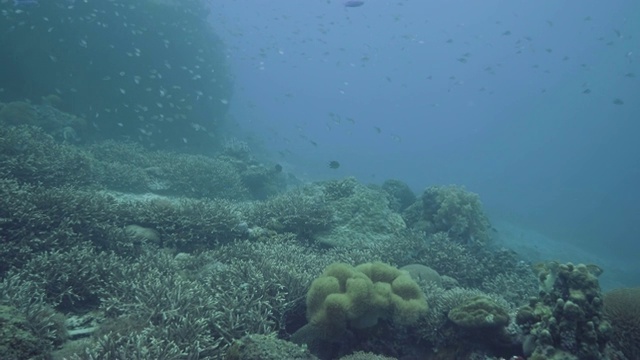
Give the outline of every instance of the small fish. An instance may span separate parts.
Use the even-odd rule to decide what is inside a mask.
[[[334,160],[330,161],[328,165],[330,167],[328,168],[334,169],[338,169],[340,167],[340,163],[337,161]]]
[[[623,105],[624,103],[624,101],[619,98],[617,98],[613,100],[613,104],[618,105]]]
[[[364,5],[364,1],[356,0],[347,0],[343,3],[345,7],[359,7],[363,5]]]
[[[584,94],[590,94],[591,92],[591,90],[589,89],[585,89],[585,90],[581,92]]]

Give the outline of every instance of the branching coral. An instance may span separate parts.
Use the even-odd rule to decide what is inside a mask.
[[[317,234],[330,228],[334,221],[334,215],[332,210],[325,201],[310,189],[300,189],[285,193],[279,196],[263,202],[255,203],[249,214],[250,223],[265,228],[281,233],[291,233],[295,234],[302,240],[312,240]]]
[[[482,209],[482,205],[478,195],[468,191],[460,186],[451,185],[449,186],[432,186],[426,189],[422,195],[420,203],[416,203],[405,211],[405,221],[414,228],[425,231],[427,235],[444,232],[453,240],[463,244],[484,246],[490,239],[489,229],[490,225],[488,220]]]
[[[72,185],[77,186],[88,185],[96,179],[92,169],[92,158],[83,151],[73,146],[58,143],[49,135],[39,128],[31,126],[1,126],[0,131],[0,175],[6,178],[12,178],[21,182],[51,186]]]

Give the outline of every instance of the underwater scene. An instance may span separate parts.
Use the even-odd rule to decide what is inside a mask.
[[[640,43],[640,3],[629,1],[605,2],[413,0],[0,0],[0,360],[230,359],[235,360],[317,359],[368,360],[640,360]]]

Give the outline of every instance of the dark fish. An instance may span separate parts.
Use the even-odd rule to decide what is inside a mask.
[[[276,173],[281,173],[283,169],[281,165],[280,164],[276,164],[274,169]]]
[[[359,7],[363,5],[364,5],[364,1],[356,0],[348,0],[344,2],[344,6],[347,7]]]
[[[582,91],[583,94],[587,94],[591,93],[591,90],[589,89],[584,89],[586,90]]]
[[[618,105],[622,105],[624,104],[623,100],[622,100],[618,98],[617,98],[613,100],[613,104]]]
[[[328,168],[334,169],[338,169],[340,167],[340,163],[337,161],[334,160],[330,161],[328,165],[330,167]]]

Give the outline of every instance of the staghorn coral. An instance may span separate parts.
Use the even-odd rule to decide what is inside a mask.
[[[115,190],[140,191],[151,191],[159,194],[191,197],[196,198],[243,200],[248,198],[249,193],[233,163],[222,158],[214,158],[205,156],[146,150],[141,146],[134,143],[125,143],[110,141],[106,141],[89,147],[91,154],[100,162],[96,170],[100,175],[99,180],[106,186]],[[154,186],[161,183],[163,186]]]
[[[51,306],[60,303],[55,293],[82,295],[87,290],[98,297],[98,302],[84,303],[83,311],[92,310],[97,317],[99,325],[94,337],[85,340],[81,346],[72,346],[64,350],[65,358],[74,359],[184,358],[187,354],[193,358],[208,359],[223,358],[229,345],[247,334],[272,334],[279,329],[276,312],[285,300],[282,286],[270,278],[270,274],[253,261],[228,259],[226,263],[213,267],[192,263],[196,268],[185,266],[190,260],[178,259],[166,252],[148,252],[135,259],[126,259],[117,255],[101,253],[94,256],[81,256],[74,264],[63,264],[79,252],[56,253],[57,262],[43,256],[40,268],[35,262],[5,278],[0,284],[0,302],[14,305],[27,318],[42,349],[48,351],[60,344],[58,337],[63,334],[53,327]],[[52,269],[52,275],[45,274],[45,267]],[[68,277],[76,274],[80,275],[76,279]]]
[[[85,186],[95,181],[92,158],[83,151],[73,146],[59,143],[51,136],[38,127],[20,125],[22,126],[0,126],[0,176],[7,178],[12,178],[25,183],[52,186],[70,185],[79,186]]]
[[[320,233],[330,228],[334,221],[333,211],[323,199],[311,189],[297,189],[278,196],[263,202],[255,203],[250,210],[248,215],[250,223],[280,233],[294,233],[299,239],[307,241],[311,240]]]
[[[124,245],[126,247],[121,228],[117,225],[118,217],[127,213],[126,207],[116,201],[113,197],[84,190],[80,190],[70,187],[51,188],[19,183],[13,180],[0,180],[0,217],[6,220],[0,223],[0,230],[4,235],[0,240],[0,274],[6,271],[12,266],[22,266],[28,260],[39,253],[53,249],[64,251],[80,244],[88,242],[101,249],[117,249]]]
[[[349,355],[341,357],[340,360],[395,360],[396,358],[389,357],[381,355],[379,355],[367,352],[358,351]]]
[[[153,229],[162,240],[161,245],[167,247],[175,248],[178,252],[191,252],[200,251],[212,248],[217,244],[229,242],[246,236],[246,230],[242,225],[244,220],[238,206],[228,200],[193,200],[185,199],[175,202],[168,202],[157,199],[127,203],[126,214],[123,214],[123,218],[142,227]]]
[[[28,332],[28,337],[34,339],[38,353],[48,355],[54,348],[58,347],[66,341],[68,337],[64,322],[64,316],[54,310],[52,304],[47,303],[42,285],[25,279],[24,273],[13,273],[6,276],[0,283],[0,307],[10,308],[11,317],[15,319],[24,319],[24,326],[20,326],[21,331]],[[7,333],[3,333],[0,337],[0,343],[12,337]],[[19,345],[23,351],[28,349],[13,342],[13,350],[17,350]],[[5,322],[0,328],[12,332]],[[3,355],[12,353],[2,350]],[[26,358],[22,356],[15,359]]]
[[[185,200],[167,203],[160,200],[134,201],[129,198],[122,199],[114,196],[70,187],[52,188],[22,184],[12,180],[0,180],[0,216],[6,220],[0,223],[0,230],[4,235],[0,241],[0,273],[7,271],[12,266],[21,266],[35,254],[53,249],[63,251],[88,241],[101,250],[112,250],[122,254],[134,255],[140,252],[140,246],[153,248],[159,246],[172,247],[179,251],[188,252],[210,248],[217,244],[233,241],[247,236],[243,215],[235,205],[225,200]],[[138,239],[127,236],[124,227],[131,224],[154,229],[160,238],[142,243]]]
[[[96,251],[93,247],[86,243],[63,251],[59,250],[48,251],[37,255],[23,266],[19,272],[14,271],[9,273],[9,276],[14,276],[16,281],[34,284],[34,294],[41,294],[45,302],[52,305],[58,310],[63,312],[80,311],[93,308],[97,308],[103,283],[109,282],[112,270],[124,266],[125,262],[113,253]]]
[[[225,358],[231,360],[278,360],[282,359],[297,360],[313,360],[318,359],[306,349],[293,343],[278,339],[273,336],[251,334],[237,340],[229,347]]]
[[[45,343],[29,331],[29,324],[26,318],[16,309],[8,306],[0,305],[0,351],[3,359],[10,360],[14,360],[38,358],[44,358],[50,355],[51,349],[51,345]]]

